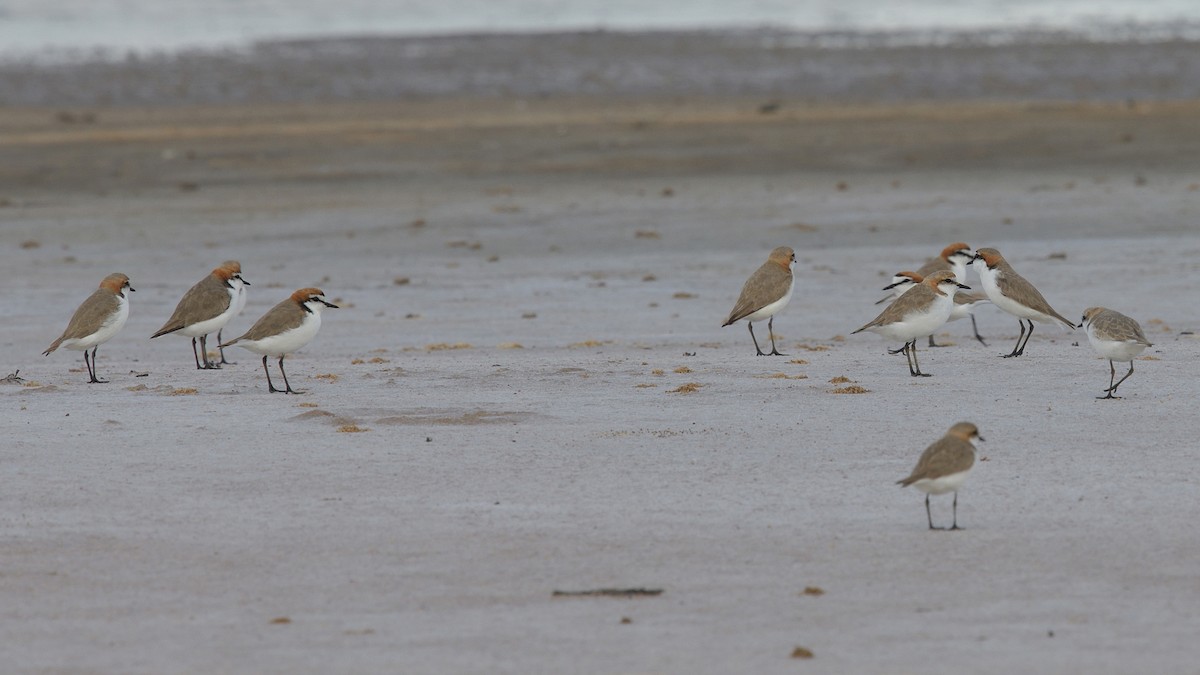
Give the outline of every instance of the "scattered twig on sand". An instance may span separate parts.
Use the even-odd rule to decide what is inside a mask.
[[[0,383],[17,385],[22,384],[26,379],[19,377],[19,369],[18,369],[1,379],[0,378]]]
[[[602,588],[595,589],[572,591],[554,590],[552,595],[555,597],[577,597],[594,596],[617,597],[634,597],[657,596],[663,593],[663,589],[633,588]]]

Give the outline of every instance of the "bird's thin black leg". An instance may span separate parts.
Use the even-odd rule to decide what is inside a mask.
[[[285,371],[283,365],[284,357],[282,354],[279,358],[278,364],[282,375],[285,382],[285,393],[298,394],[305,393],[303,392],[298,392],[293,390],[288,382]]]
[[[979,334],[976,323],[976,320],[973,314],[970,316],[974,333],[974,337],[982,344],[986,347],[987,345],[983,337]]]
[[[98,379],[96,372],[96,354],[98,350],[98,345],[92,349],[91,361],[89,365],[88,360],[88,354],[87,350],[84,350],[85,365],[87,365],[89,376],[89,383],[107,383],[108,381]]]
[[[1023,355],[1024,350],[1026,347],[1031,337],[1034,330],[1034,323],[1032,320],[1028,320],[1028,331],[1025,336],[1025,340],[1021,345],[1016,355],[1019,356]]]
[[[1019,324],[1021,331],[1017,341],[1012,351],[1008,354],[1003,356],[1003,358],[1009,358],[1018,356],[1022,353],[1017,349],[1021,347],[1022,339],[1025,335],[1025,326],[1023,320],[1019,319]]]
[[[925,503],[927,514],[929,529],[933,530],[938,529],[933,526],[930,508],[930,496],[927,492],[926,496]]]
[[[752,328],[752,322],[748,321],[748,328],[754,342],[756,348],[756,352],[758,356],[762,356],[767,355],[763,352],[762,352],[758,344]]]
[[[769,355],[774,355],[781,356],[786,355],[777,351],[775,344],[773,333],[773,316],[769,318],[768,326],[770,341],[771,339],[772,349]]]
[[[223,349],[223,343],[222,335],[223,329],[218,331],[218,346],[220,357],[220,363],[226,365],[235,365],[237,362],[231,362],[227,361]]]
[[[957,530],[962,529],[957,526],[956,514],[957,508],[957,490],[954,494],[953,507],[953,519],[952,526],[949,530]]]
[[[268,356],[264,354],[262,361],[265,372],[267,377],[268,383],[269,393],[275,393],[280,391],[274,387],[270,377],[269,370],[267,362]]]
[[[203,369],[203,366],[201,366],[200,360],[197,352],[196,339],[194,336],[192,340],[193,351],[197,369]]]
[[[1121,398],[1114,395],[1117,389],[1127,378],[1133,374],[1133,363],[1131,359],[1130,364],[1130,368],[1126,375],[1124,376],[1114,384],[1111,385],[1108,391],[1108,395],[1105,397],[1097,397],[1100,398],[1114,398],[1118,399]],[[1110,359],[1110,370],[1112,370],[1115,377],[1115,367]]]
[[[914,339],[910,344],[910,348],[913,364],[915,368],[914,376],[929,377],[932,375],[921,372],[917,358],[916,340]]]
[[[219,369],[220,365],[211,361],[208,356],[206,343],[207,335],[200,336],[201,354],[203,358],[204,369]]]

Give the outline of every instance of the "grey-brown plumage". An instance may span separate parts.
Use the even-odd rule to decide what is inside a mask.
[[[982,248],[977,250],[974,263],[987,296],[996,307],[1018,318],[1021,332],[1011,353],[1003,356],[1008,358],[1021,356],[1033,332],[1033,321],[1052,323],[1056,320],[1073,330],[1077,326],[1054,310],[1034,285],[1017,273],[995,248]],[[1025,331],[1028,322],[1028,335]]]
[[[944,270],[954,270],[955,266],[951,261],[952,257],[956,255],[961,256],[961,261],[964,266],[968,263],[971,256],[969,244],[961,242],[956,242],[944,248],[940,255],[930,259],[916,272],[922,277],[928,276],[934,272]],[[958,278],[956,273],[956,278],[961,282],[965,282],[965,278]]]
[[[121,273],[114,273],[106,276],[101,282],[98,289],[77,308],[66,329],[42,354],[47,356],[60,347],[82,351],[89,376],[89,383],[105,383],[97,378],[95,360],[99,345],[105,343],[121,330],[128,317],[129,305],[125,290],[134,291],[127,276]],[[92,354],[89,360],[89,347]]]
[[[116,292],[102,285],[90,295],[76,310],[63,333],[42,354],[48,355],[58,349],[65,340],[82,339],[94,334],[108,318],[118,311],[120,304]],[[105,281],[112,279],[127,283],[128,279],[122,273],[107,276]]]
[[[170,318],[151,338],[154,338],[180,330],[188,326],[213,319],[228,310],[232,299],[227,281],[211,273],[188,290],[179,302]]]
[[[977,438],[983,441],[975,424],[967,422],[959,422],[952,426],[944,436],[926,448],[909,476],[896,482],[903,487],[912,486],[926,493],[927,518],[930,529],[936,529],[932,522],[929,504],[929,496],[953,491],[955,495],[954,504],[954,520],[951,529],[959,529],[956,520],[957,491],[975,462],[975,448],[971,441]]]
[[[776,350],[773,334],[773,315],[784,308],[789,301],[794,285],[794,277],[791,267],[795,260],[794,250],[782,245],[771,252],[767,261],[756,270],[745,283],[737,301],[722,326],[727,326],[743,319],[747,320],[750,333],[759,356],[766,355],[760,349],[754,336],[752,325],[753,321],[769,318],[769,333],[772,344],[771,355],[783,355]]]
[[[1086,327],[1087,334],[1092,347],[1101,356],[1110,361],[1110,385],[1102,399],[1118,399],[1115,393],[1118,387],[1134,373],[1133,360],[1148,347],[1153,346],[1148,340],[1137,321],[1132,318],[1113,310],[1102,307],[1090,307],[1084,310],[1082,320],[1078,327]],[[1129,362],[1129,371],[1119,381],[1115,380],[1115,361]]]
[[[206,338],[209,333],[220,330],[232,317],[236,310],[234,299],[239,288],[247,283],[241,276],[238,261],[226,261],[186,292],[165,324],[155,333],[151,335],[151,339],[167,334],[177,332],[192,339],[194,357],[198,369],[217,369],[221,366],[210,361],[207,353]],[[200,342],[199,353],[196,346],[197,337]]]

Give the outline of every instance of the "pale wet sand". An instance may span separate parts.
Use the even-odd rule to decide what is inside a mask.
[[[1194,667],[1200,591],[1195,571],[1197,340],[1193,297],[1200,268],[1198,104],[975,103],[847,106],[790,104],[764,114],[760,96],[680,99],[431,100],[403,103],[108,109],[8,109],[0,118],[0,258],[9,280],[0,376],[19,368],[26,386],[0,385],[6,420],[0,463],[0,642],[12,672],[879,672],[1182,672]],[[997,247],[1068,318],[1101,304],[1139,319],[1154,343],[1114,401],[1095,401],[1108,381],[1084,334],[1039,325],[1023,358],[1002,360],[1018,334],[1015,320],[988,306],[977,311],[986,349],[960,320],[938,335],[948,348],[919,351],[928,379],[913,379],[882,338],[848,333],[871,318],[890,276],[958,240]],[[286,361],[297,396],[269,395],[258,358],[234,347],[222,372],[196,372],[187,339],[148,339],[187,288],[229,257],[241,260],[251,299],[228,339],[297,287],[320,286],[334,303],[315,342]],[[987,442],[959,500],[959,533],[927,532],[921,493],[896,487],[925,447],[959,419],[976,422]],[[744,280],[777,244],[797,249],[797,293],[774,323],[787,358],[756,358],[744,324],[719,328]],[[100,385],[88,385],[79,353],[40,354],[103,275],[125,271],[136,289],[126,330],[99,350]],[[662,588],[651,598],[554,597],[554,590]],[[934,498],[934,520],[949,522],[950,497]],[[800,664],[790,656],[799,645],[816,656]]]

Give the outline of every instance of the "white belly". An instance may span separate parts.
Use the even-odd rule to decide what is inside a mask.
[[[238,313],[237,302],[240,288],[229,288],[230,300],[229,305],[225,311],[213,318],[186,326],[175,333],[189,337],[198,337],[217,332],[221,329]]]
[[[925,312],[911,312],[900,321],[867,329],[892,340],[906,342],[933,334],[936,330],[946,323],[953,308],[952,298],[948,296],[938,296]]]
[[[956,492],[962,485],[969,471],[964,471],[933,479],[921,479],[911,484],[917,489],[928,494],[939,495],[951,492]]]
[[[1089,342],[1098,355],[1106,359],[1121,362],[1130,362],[1146,349],[1146,345],[1137,342],[1108,340],[1098,337],[1094,334],[1091,326],[1089,325],[1087,331]]]
[[[1000,309],[1020,319],[1026,319],[1044,323],[1056,323],[1057,319],[1019,303],[1002,294],[997,283],[997,271],[989,269],[981,260],[977,262],[977,270],[980,276],[984,291],[990,301]]]
[[[293,329],[277,335],[263,338],[259,340],[241,340],[235,344],[257,354],[273,356],[280,356],[291,353],[307,345],[316,336],[321,324],[320,313],[314,312],[306,315],[301,325]]]
[[[118,308],[101,326],[96,332],[86,337],[69,339],[62,342],[61,346],[68,349],[83,351],[106,342],[116,335],[124,326],[129,314],[129,304],[127,298],[118,296]]]
[[[783,309],[788,303],[793,292],[795,280],[793,279],[786,293],[778,300],[769,304],[745,317],[746,320],[751,322],[766,319],[772,316]]]

